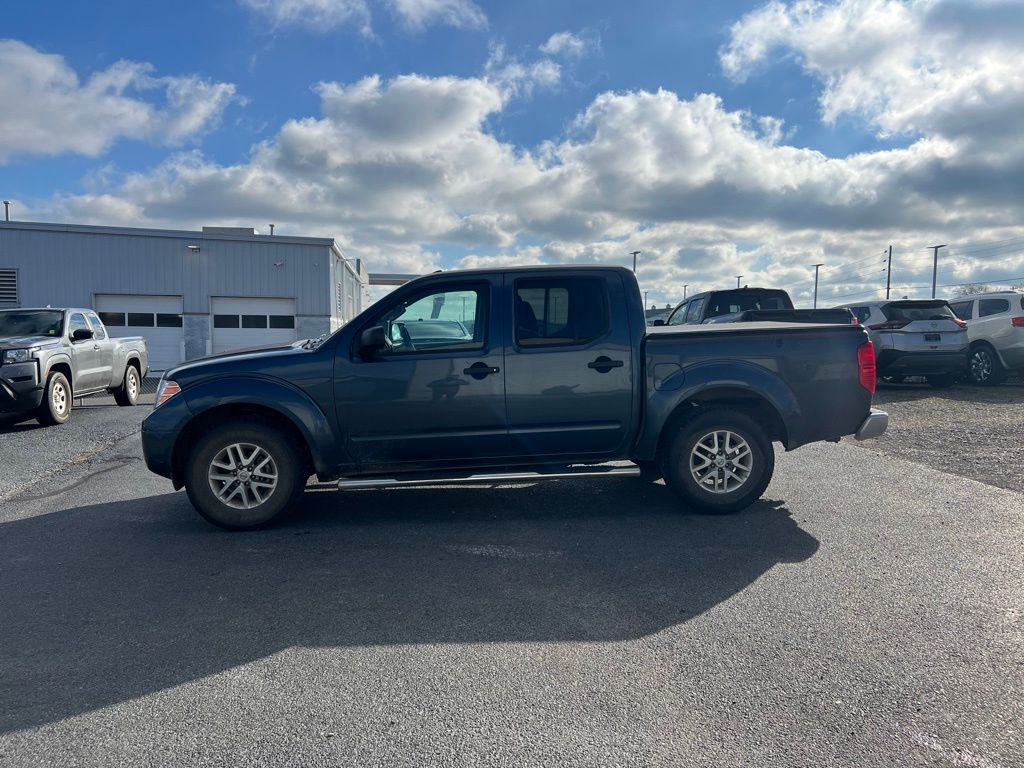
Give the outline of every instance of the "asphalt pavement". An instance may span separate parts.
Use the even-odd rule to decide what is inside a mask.
[[[737,516],[703,517],[683,512],[667,489],[635,480],[565,481],[496,487],[307,491],[295,516],[271,531],[232,534],[210,528],[166,481],[145,471],[134,431],[147,408],[76,410],[72,424],[46,431],[0,431],[0,460],[21,474],[0,499],[0,766],[110,765],[427,766],[439,765],[1012,766],[1024,765],[1024,531],[1024,496],[845,443],[810,446],[779,457],[778,472],[763,501]],[[111,424],[128,436],[105,439]]]

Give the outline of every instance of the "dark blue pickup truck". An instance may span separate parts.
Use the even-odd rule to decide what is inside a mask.
[[[814,441],[874,437],[886,430],[888,415],[870,408],[875,381],[873,349],[863,329],[854,325],[764,323],[647,328],[636,278],[625,268],[532,267],[436,273],[403,285],[328,338],[198,360],[168,371],[159,385],[156,408],[142,426],[143,447],[148,468],[186,489],[195,508],[211,523],[235,530],[270,524],[294,503],[312,475],[341,487],[615,474],[663,478],[689,509],[729,513],[749,505],[765,491],[774,470],[773,441],[790,450]]]

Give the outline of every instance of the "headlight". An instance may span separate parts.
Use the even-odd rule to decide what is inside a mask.
[[[161,378],[157,389],[154,408],[159,406],[181,391],[180,386],[175,381]]]
[[[20,363],[27,362],[32,359],[33,349],[19,349],[5,350],[3,358],[4,363]]]

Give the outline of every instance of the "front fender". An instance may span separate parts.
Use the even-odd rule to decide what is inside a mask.
[[[288,382],[278,379],[255,376],[238,375],[222,377],[199,383],[186,389],[182,393],[190,411],[197,417],[214,408],[226,406],[253,406],[271,409],[288,419],[300,432],[308,445],[317,475],[329,476],[338,463],[337,442],[327,416],[314,400],[302,390]]]
[[[652,372],[648,374],[645,417],[635,453],[639,459],[648,460],[655,458],[662,431],[671,416],[680,405],[718,390],[727,390],[738,395],[747,395],[761,399],[773,408],[781,418],[787,434],[786,447],[793,448],[803,444],[801,411],[795,394],[778,374],[760,365],[738,361],[713,361],[682,368],[674,373],[656,380]]]

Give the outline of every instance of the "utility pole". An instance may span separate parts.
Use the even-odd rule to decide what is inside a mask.
[[[741,275],[735,277],[737,277],[737,289],[741,288],[740,287],[740,281],[743,276]]]
[[[937,245],[935,246],[930,246],[933,250],[933,271],[932,292],[931,296],[934,300],[936,296],[937,268],[938,251],[947,245]]]
[[[889,300],[890,296],[891,278],[892,249],[891,243],[888,249],[887,281],[886,288],[886,300]]]
[[[3,203],[5,211],[5,221],[10,222],[9,213],[9,207],[11,203],[9,200],[3,200]]]
[[[633,272],[635,275],[637,268],[637,257],[642,251],[637,250],[630,253],[633,258]]]
[[[687,294],[687,292],[688,284],[684,284],[684,294],[683,298],[685,301]]]
[[[811,265],[815,270],[814,294],[813,303],[813,308],[817,309],[816,308],[817,302],[818,282],[819,272],[820,267],[824,265],[823,263],[820,263]]]

